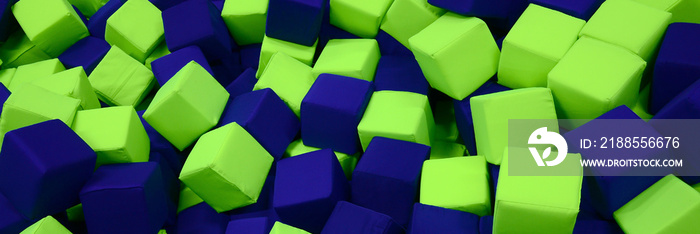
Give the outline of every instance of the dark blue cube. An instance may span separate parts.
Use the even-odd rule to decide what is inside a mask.
[[[228,100],[233,100],[238,96],[252,91],[254,87],[258,80],[255,75],[257,71],[256,68],[248,68],[240,74],[234,81],[229,84],[226,88],[230,95]]]
[[[415,203],[410,227],[407,233],[417,234],[426,233],[424,234],[439,233],[454,233],[475,234],[479,234],[479,226],[480,216],[466,212],[443,208],[419,203]]]
[[[384,31],[380,29],[377,34],[376,38],[375,38],[379,46],[381,55],[383,56],[390,55],[408,57],[413,58],[413,54],[407,47],[400,43],[400,42]]]
[[[7,100],[11,94],[11,92],[5,86],[5,85],[0,83],[0,113],[2,113],[3,107],[3,105]]]
[[[202,50],[209,60],[214,60],[223,58],[230,54],[234,45],[231,37],[218,9],[208,0],[188,0],[167,9],[162,12],[162,14],[166,43],[170,51],[175,51],[192,45],[196,45]]]
[[[97,10],[97,12],[92,16],[88,22],[87,27],[89,32],[91,36],[99,38],[104,39],[107,20],[110,16],[116,12],[127,0],[109,0],[107,3]]]
[[[248,218],[242,219],[232,220],[227,224],[226,234],[235,234],[239,233],[254,234],[268,234],[272,227],[271,223],[269,218],[265,217],[256,217],[252,218]]]
[[[153,73],[159,85],[162,86],[190,61],[195,61],[211,74],[214,75],[212,69],[202,51],[196,46],[190,46],[183,48],[155,60],[151,64]]]
[[[269,2],[266,23],[266,35],[270,37],[290,42],[307,46],[311,46],[317,41],[322,22],[323,17],[326,6],[324,0],[270,0]]]
[[[479,223],[479,232],[483,234],[488,234],[493,233],[493,225],[494,217],[492,216],[484,216],[480,218]]]
[[[261,50],[261,48],[262,44],[251,44],[253,45],[249,45],[243,46],[241,47],[239,53],[240,51],[241,65],[242,69],[255,68],[256,70],[259,66],[259,61]]]
[[[187,0],[149,0],[150,2],[160,10],[163,11],[177,5],[178,4],[185,1],[189,1]]]
[[[74,44],[61,54],[58,58],[64,66],[68,69],[80,66],[82,66],[88,76],[92,72],[97,65],[111,48],[111,46],[103,39],[97,37],[89,36],[82,39]]]
[[[4,195],[0,193],[0,233],[19,233],[26,228],[34,223],[34,221],[29,220],[16,210],[13,205]]]
[[[167,214],[166,225],[175,225],[177,221],[177,216],[178,203],[180,188],[180,182],[176,173],[170,168],[168,160],[164,157],[158,152],[151,152],[149,156],[149,162],[157,162],[161,170],[161,176],[166,194],[167,198],[166,200],[167,204]]]
[[[181,211],[178,215],[177,233],[225,233],[227,225],[229,221],[229,217],[222,213],[218,213],[205,202],[202,202],[198,204]]]
[[[477,155],[474,131],[474,126],[471,109],[470,100],[472,97],[482,95],[504,91],[510,90],[511,89],[490,81],[488,81],[463,100],[454,100],[455,119],[459,132],[464,144],[466,147],[469,155]]]
[[[573,1],[551,0],[529,0],[530,3],[535,4],[555,10],[559,11],[574,17],[588,21],[590,18],[605,0],[579,0]]]
[[[351,198],[353,203],[390,216],[400,225],[406,226],[410,220],[413,205],[417,201],[420,177],[423,162],[430,157],[430,147],[422,144],[380,137],[374,137],[353,172],[352,181]]]
[[[240,52],[233,52],[233,53],[226,54],[224,58],[212,61],[210,60],[211,69],[214,73],[214,77],[222,86],[226,87],[231,83],[242,73],[243,69],[241,68],[240,57]]]
[[[358,135],[357,127],[364,113],[374,89],[371,82],[354,78],[329,74],[320,74],[302,101],[300,113],[301,123],[301,134],[305,145],[320,148],[330,148],[336,151],[352,155],[356,153],[361,147]]]
[[[508,17],[508,11],[512,4],[522,4],[526,2],[526,0],[428,0],[429,3],[433,5],[459,14],[472,16],[494,18],[504,18]]]
[[[273,205],[282,222],[318,234],[322,229],[337,202],[347,200],[349,195],[349,185],[334,152],[329,149],[324,149],[280,160],[277,164],[277,173],[274,190]]]
[[[400,234],[405,232],[405,230],[387,215],[365,208],[356,205],[345,201],[339,201],[336,205],[330,217],[326,223],[321,233],[324,234],[353,234],[357,233],[374,234]]]
[[[414,57],[395,56],[382,56],[379,61],[374,79],[374,83],[376,91],[388,90],[412,92],[427,95],[430,88],[430,86],[422,72],[421,69]]]
[[[180,172],[184,163],[184,158],[179,155],[176,151],[173,145],[151,126],[143,117],[145,110],[139,111],[137,113],[144,128],[149,138],[150,144],[150,150],[151,154],[158,153],[160,157],[164,158],[167,162],[171,170],[178,176]]]
[[[587,234],[591,233],[606,234],[622,234],[624,233],[621,229],[618,224],[613,221],[601,220],[577,220],[574,227],[573,234]]]
[[[679,94],[661,109],[652,119],[696,119],[700,118],[700,81],[695,82]]]

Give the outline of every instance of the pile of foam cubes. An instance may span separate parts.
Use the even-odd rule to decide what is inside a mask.
[[[0,233],[552,233],[700,233],[700,177],[667,175],[626,177],[600,176],[509,176],[506,157],[509,119],[628,119],[639,123],[631,130],[647,136],[661,135],[645,121],[652,119],[700,119],[700,0],[183,0],[0,0],[0,112]],[[589,124],[555,128],[567,138],[593,127]]]

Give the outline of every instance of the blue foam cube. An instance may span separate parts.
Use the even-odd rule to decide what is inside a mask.
[[[178,50],[157,59],[152,62],[151,65],[153,73],[158,83],[161,87],[181,69],[188,63],[191,61],[195,61],[211,74],[214,75],[212,69],[203,53],[199,47],[193,45]]]
[[[321,0],[270,0],[269,2],[266,23],[266,29],[265,34],[270,37],[290,42],[307,46],[312,46],[317,40],[321,27],[323,17],[326,6],[325,1]]]
[[[274,213],[274,210],[272,206],[272,200],[274,193],[274,184],[276,176],[276,162],[274,162],[268,175],[264,183],[258,199],[256,203],[243,207],[232,210],[227,212],[233,219],[237,218],[260,217],[266,217],[270,218],[271,214],[269,213]],[[270,221],[271,222],[270,229],[275,220],[279,219],[278,217],[274,220]],[[276,213],[273,215],[271,215],[276,217]]]
[[[243,71],[236,79],[224,88],[230,93],[229,100],[233,100],[238,96],[252,91],[254,87],[258,80],[255,75],[257,72],[256,67],[252,68],[248,68]]]
[[[587,21],[600,6],[605,0],[580,0],[572,1],[550,0],[529,0],[530,3],[535,4],[561,12],[577,18],[582,19]]]
[[[262,44],[253,44],[251,45],[242,46],[239,51],[240,52],[241,64],[242,69],[255,68],[256,70],[259,66],[259,64],[261,49]]]
[[[182,2],[189,1],[187,0],[149,0],[150,2],[160,10],[163,11],[172,7],[173,7]]]
[[[428,0],[429,3],[435,6],[460,14],[480,17],[495,18],[504,18],[508,17],[508,11],[510,6],[516,4],[522,4],[526,0]]]
[[[159,164],[162,179],[167,198],[166,200],[167,206],[167,214],[166,225],[175,225],[177,221],[177,216],[178,202],[180,190],[180,182],[176,173],[170,168],[168,160],[164,157],[158,152],[151,152],[149,156],[149,162],[155,162]]]
[[[272,224],[269,218],[265,217],[257,217],[253,218],[248,218],[242,219],[232,220],[227,224],[226,234],[235,234],[239,233],[254,234],[268,234],[272,228]]]
[[[0,83],[0,113],[2,113],[3,107],[5,105],[3,105],[7,100],[11,94],[11,93],[8,88],[4,86],[6,85]]]
[[[479,221],[479,233],[483,233],[481,234],[488,233],[493,233],[493,225],[494,217],[492,216],[482,216]]]
[[[4,195],[0,193],[0,233],[19,233],[26,228],[34,223],[34,221],[30,220],[25,217],[15,209],[13,205]]]
[[[75,43],[60,55],[58,57],[62,64],[68,69],[80,66],[82,66],[88,76],[111,48],[111,47],[105,40],[97,37],[88,36]]]
[[[391,55],[381,57],[377,66],[374,81],[376,91],[388,90],[412,92],[427,95],[430,87],[417,62],[414,57],[396,56]]]
[[[76,13],[83,23],[83,24],[87,26],[88,22],[88,21],[84,14],[74,5],[72,5],[72,7],[75,11]]]
[[[613,221],[601,220],[577,220],[574,227],[573,234],[587,234],[591,233],[608,234],[624,234],[619,225]]]
[[[437,233],[454,233],[475,234],[479,234],[479,226],[480,216],[471,213],[418,203],[415,203],[410,227],[407,233],[417,234],[426,233],[424,234]]]
[[[511,89],[491,81],[488,81],[463,100],[454,100],[455,119],[459,132],[464,144],[466,147],[469,155],[477,155],[474,131],[474,124],[472,116],[470,101],[471,98],[476,96],[499,92],[506,91]]]
[[[230,219],[226,214],[218,213],[205,202],[202,202],[198,204],[181,211],[178,215],[177,233],[225,233],[227,225]]]
[[[235,45],[223,20],[220,15],[220,11],[208,0],[188,0],[167,9],[162,12],[165,40],[169,50],[174,51],[193,45],[198,46],[210,61],[223,58],[230,54]]]
[[[658,112],[656,114],[652,119],[696,119],[700,118],[700,80],[695,82],[679,94],[667,104]]]
[[[236,52],[228,54],[223,58],[216,60],[210,62],[211,68],[214,73],[214,77],[222,86],[226,87],[232,82],[241,74],[243,70],[241,66],[240,59],[240,53]]]
[[[149,138],[150,144],[150,150],[151,154],[158,153],[160,157],[165,158],[170,168],[178,176],[184,164],[184,158],[177,153],[173,145],[147,122],[143,117],[145,110],[137,112],[141,122]]]
[[[383,56],[390,55],[398,56],[409,57],[413,58],[413,54],[410,49],[405,46],[398,41],[389,34],[384,31],[380,29],[377,34],[376,38],[375,38],[379,46],[381,55]]]
[[[353,234],[357,233],[374,234],[400,234],[405,232],[405,230],[387,215],[365,208],[356,205],[345,201],[341,201],[336,204],[330,217],[326,223],[321,233],[324,234]]]
[[[93,15],[88,22],[87,27],[89,32],[91,36],[99,38],[104,39],[107,21],[107,19],[119,9],[127,0],[109,0],[106,4],[99,8]]]

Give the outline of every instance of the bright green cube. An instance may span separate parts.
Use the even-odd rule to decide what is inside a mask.
[[[629,50],[594,39],[585,37],[578,40],[548,75],[548,86],[552,91],[554,99],[557,103],[557,115],[563,119],[594,119],[612,109],[621,105],[633,106],[637,98],[641,81],[641,77],[646,66],[646,62],[641,58]]]
[[[582,171],[579,167],[578,176],[508,176],[508,160],[504,160],[499,170],[498,185],[495,201],[493,233],[572,233],[579,210],[579,204],[581,197]],[[566,158],[572,158],[576,161],[580,160],[580,154],[567,154]],[[507,150],[504,151],[504,158],[507,157]]]
[[[238,45],[243,45],[254,44],[263,42],[263,38],[265,34],[266,19],[269,0],[229,0],[224,2],[224,4],[221,15],[229,31]]]
[[[166,43],[165,42],[161,42],[156,48],[146,59],[144,63],[144,64],[148,69],[152,69],[151,64],[155,60],[171,53],[168,48]]]
[[[633,0],[635,1],[657,9],[672,13],[671,23],[679,22],[700,23],[700,14],[697,12],[700,11],[700,1],[694,0]]]
[[[461,100],[473,92],[496,73],[498,65],[500,52],[485,22],[479,18],[462,16],[454,13],[447,13],[409,39],[410,47],[426,78],[432,87],[446,94],[454,99]]]
[[[151,90],[156,82],[153,73],[147,68],[116,46],[112,46],[111,48],[89,76],[89,80],[95,91],[99,99],[111,106],[137,106]]]
[[[302,229],[292,226],[283,223],[276,220],[272,228],[269,233],[272,234],[310,234],[310,233]]]
[[[378,30],[387,11],[394,0],[330,0],[330,23],[348,32],[364,38],[372,38],[376,37]]]
[[[198,138],[217,124],[230,95],[213,76],[200,65],[193,61],[186,65],[158,90],[154,98],[143,115],[145,120],[171,143],[181,151],[193,143]]]
[[[646,61],[650,61],[655,53],[669,23],[671,19],[671,13],[656,9],[634,1],[635,0],[609,0],[604,2],[589,20],[578,35],[581,37],[586,36],[626,48],[637,54]]]
[[[615,212],[614,217],[617,222],[625,233],[635,234],[638,233],[696,233],[700,228],[700,223],[697,221],[700,216],[700,193],[684,182],[672,174],[669,174],[648,188]]]
[[[20,234],[70,234],[72,233],[59,222],[51,216],[46,216],[40,220],[23,230]]]
[[[294,58],[310,67],[313,61],[318,41],[311,46],[306,46],[273,38],[265,36],[262,43],[260,56],[259,61],[259,66],[256,75],[259,78],[262,74],[266,68],[273,55],[279,52],[282,52],[291,57]]]
[[[347,179],[350,180],[353,172],[355,168],[358,161],[359,153],[355,155],[350,155],[335,151],[334,152],[342,168]],[[283,157],[292,157],[322,149],[314,147],[304,145],[304,144],[301,138],[290,143],[285,152]]]
[[[24,65],[17,68],[8,87],[9,91],[14,91],[18,89],[25,84],[34,82],[36,80],[65,70],[64,65],[57,59],[51,59]]]
[[[87,76],[82,67],[76,67],[71,69],[59,72],[36,80],[31,83],[35,85],[64,96],[70,97],[81,100],[81,107],[83,110],[99,108],[101,107],[97,97],[89,81]]]
[[[0,70],[0,83],[2,83],[5,87],[9,87],[10,84],[15,73],[17,69],[15,68],[8,68]]]
[[[387,11],[380,27],[384,31],[390,35],[406,47],[409,47],[408,39],[422,30],[436,20],[445,13],[445,10],[428,4],[427,0],[394,0],[392,4]]]
[[[328,42],[317,61],[312,70],[313,77],[318,77],[321,73],[326,73],[351,77],[369,81],[373,81],[377,66],[381,55],[380,54],[378,43],[375,39],[333,39]]]
[[[177,211],[178,213],[188,208],[203,202],[203,200],[188,187],[183,184],[179,187],[181,187],[178,201],[178,207]]]
[[[306,94],[310,89],[316,78],[312,74],[312,68],[282,52],[278,52],[272,56],[269,63],[256,84],[253,90],[258,90],[267,88],[271,88],[290,108],[299,118],[300,110],[301,103]]]
[[[17,30],[10,35],[5,43],[0,46],[0,58],[3,62],[2,67],[3,69],[10,68],[15,68],[19,66],[36,62],[51,59],[53,58],[33,44],[22,30]]]
[[[491,202],[489,176],[486,161],[483,156],[467,156],[442,159],[433,159],[425,161],[422,169],[420,189],[420,203],[473,213],[482,216],[491,215]]]
[[[105,39],[110,45],[117,46],[123,50],[128,54],[143,64],[146,59],[164,39],[164,28],[160,10],[147,0],[129,0],[124,3],[113,15],[108,18],[105,33]]]
[[[68,1],[64,0],[23,0],[16,3],[12,8],[12,12],[30,41],[47,54],[52,57],[57,57],[72,45],[85,37],[89,36],[88,29]]]
[[[247,131],[237,123],[233,122],[204,134],[198,141],[189,155],[183,167],[179,177],[182,182],[219,213],[256,203],[274,159]]]
[[[87,17],[92,17],[100,8],[106,4],[109,0],[68,0],[68,2],[75,6],[81,13]]]
[[[363,150],[366,149],[372,139],[377,136],[418,143],[430,146],[433,138],[433,134],[435,126],[433,115],[427,96],[417,93],[398,91],[376,91],[373,94],[362,118],[358,126],[358,133]]]
[[[107,164],[140,162],[147,162],[149,158],[150,146],[150,141],[146,132],[135,110],[130,105],[78,111],[73,124],[72,129],[97,153],[97,158],[96,167]]]
[[[504,39],[498,70],[498,83],[511,88],[542,87],[547,87],[547,75],[550,71],[578,39],[578,34],[586,21],[531,3]]]
[[[59,119],[69,126],[73,125],[73,121],[80,106],[80,100],[60,95],[28,83],[12,93],[4,104],[2,113],[0,116],[0,136],[4,136],[4,134],[12,130],[42,122],[54,119]]]

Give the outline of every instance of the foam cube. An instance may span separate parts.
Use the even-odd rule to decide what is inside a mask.
[[[330,3],[330,23],[348,32],[364,38],[374,38],[377,34],[379,28],[386,13],[393,1],[391,0],[381,0],[377,1],[373,0],[332,0]]]
[[[159,166],[154,162],[146,162],[142,163],[128,163],[103,166],[97,169],[80,193],[80,199],[82,203],[88,231],[92,233],[108,233],[112,232],[127,233],[156,233],[164,224],[167,214],[166,196]]]
[[[409,47],[408,39],[436,20],[445,13],[444,9],[428,4],[426,0],[394,0],[392,4],[388,9],[379,28],[390,35],[406,47]]]
[[[551,9],[555,10],[586,21],[590,19],[590,18],[599,7],[605,0],[588,0],[570,1],[548,0],[529,0],[530,3],[535,4]]]
[[[700,215],[700,194],[691,187],[673,175],[666,176],[647,189],[621,208],[615,212],[615,219],[625,233],[675,233],[692,232],[700,227],[695,221]]]
[[[175,174],[179,174],[180,171],[184,162],[184,157],[176,152],[176,151],[172,144],[153,128],[143,117],[144,111],[138,111],[137,113],[144,128],[149,138],[151,155],[157,154],[166,160],[169,168],[173,170]]]
[[[245,233],[258,234],[256,233],[262,234],[269,233],[272,226],[270,223],[270,219],[266,217],[255,217],[253,218],[247,218],[232,220],[228,222],[226,229],[226,234]]]
[[[423,204],[437,206],[445,208],[463,211],[482,216],[491,215],[491,198],[489,186],[489,176],[487,170],[485,157],[481,156],[468,156],[443,159],[432,159],[425,162],[422,172],[420,186],[420,202]]]
[[[258,44],[254,44],[246,46],[242,46],[239,51],[241,59],[241,65],[243,69],[252,68],[256,68],[259,66],[259,62],[261,54],[262,45],[263,44],[259,43]]]
[[[72,126],[77,111],[80,107],[80,100],[60,95],[39,87],[27,84],[22,87],[11,95],[4,104],[2,113],[0,116],[0,136],[12,130],[53,119],[59,119],[67,125]]]
[[[156,59],[151,63],[153,74],[160,86],[162,86],[181,69],[191,61],[194,61],[200,65],[212,75],[214,75],[214,73],[201,49],[196,46],[188,46]]]
[[[236,123],[231,123],[202,135],[193,149],[184,165],[179,177],[182,182],[218,212],[226,211],[255,203],[257,200],[273,160],[272,156],[242,127]]]
[[[80,106],[83,110],[101,108],[97,97],[82,67],[76,67],[71,69],[59,72],[33,81],[32,84],[61,95],[81,100]]]
[[[375,39],[333,39],[328,42],[313,68],[312,72],[315,78],[323,73],[327,73],[352,77],[369,81],[373,80],[380,57],[379,47]]]
[[[12,81],[8,87],[12,91],[16,91],[22,86],[28,83],[32,83],[36,80],[56,73],[65,70],[65,68],[61,62],[57,59],[49,59],[21,66],[17,68],[17,69],[12,77]]]
[[[508,143],[508,119],[549,119],[556,120],[557,118],[552,92],[546,88],[525,88],[477,96],[471,98],[471,106],[472,118],[474,123],[481,123],[474,125],[474,130],[477,149],[480,155],[486,156],[487,162],[498,165],[501,163],[501,158],[504,149]],[[558,126],[549,126],[551,131],[558,132]],[[531,126],[533,131],[536,126]]]
[[[197,205],[204,202],[203,201],[203,200],[189,188],[184,185],[181,185],[181,187],[178,202],[178,213],[191,207]],[[211,207],[208,208],[213,210]]]
[[[227,55],[227,57],[222,59],[211,62],[212,71],[214,72],[214,77],[221,85],[226,86],[229,84],[243,72],[240,62],[240,55],[238,52],[234,52]]]
[[[428,91],[430,87],[417,62],[414,58],[401,56],[385,56],[387,55],[381,57],[378,63],[374,79],[375,90],[379,91],[386,90],[405,91],[419,93],[424,95],[428,95]]]
[[[430,157],[430,147],[416,143],[380,137],[375,137],[367,148],[353,173],[351,201],[355,204],[390,216],[399,224],[403,226],[408,225],[411,216],[413,205],[417,200],[421,170],[424,161]]]
[[[6,68],[1,70],[0,71],[0,83],[2,83],[5,90],[6,88],[8,92],[9,92],[9,88],[8,90],[7,88],[10,84],[13,77],[16,71],[16,68]]]
[[[266,22],[269,0],[256,0],[252,1],[240,0],[231,0],[227,1],[224,1],[223,9],[221,13],[221,16],[233,38],[238,45],[247,45],[251,44],[262,43],[265,32]]]
[[[700,109],[698,105],[700,102],[700,95],[698,95],[700,90],[700,81],[695,81],[692,85],[688,87],[673,99],[652,118],[657,119],[685,119],[700,118]]]
[[[227,224],[229,222],[229,218],[227,215],[218,213],[206,203],[201,203],[182,211],[178,216],[177,231],[179,233],[225,233]]]
[[[410,49],[409,50],[410,45],[405,46],[398,41],[390,35],[382,30],[379,31],[375,39],[376,39],[379,45],[380,51],[382,55],[399,56],[410,57],[413,55]]]
[[[488,18],[508,18],[508,6],[512,5],[516,2],[523,2],[525,1],[503,0],[496,1],[480,0],[463,1],[445,0],[429,0],[428,2],[433,5],[463,15],[469,15]]]
[[[308,232],[302,229],[282,223],[278,221],[276,222],[275,222],[272,228],[269,233],[272,234],[310,234],[310,232]]]
[[[293,141],[300,128],[300,121],[296,116],[276,94],[270,89],[263,89],[243,94],[237,97],[229,102],[221,117],[220,126],[235,122],[242,126],[247,131],[277,160],[281,158],[289,144]]]
[[[87,24],[87,27],[91,36],[103,39],[105,38],[105,32],[108,18],[122,6],[126,0],[109,0],[93,14]]]
[[[112,46],[111,48],[90,75],[89,79],[99,99],[109,105],[126,106],[137,106],[145,97],[154,86],[154,77],[151,71],[142,64],[131,57],[118,46]]]
[[[15,17],[30,41],[51,57],[57,57],[74,43],[85,37],[89,36],[88,30],[72,6],[65,0],[25,0],[18,2],[12,7],[12,11]]]
[[[164,28],[160,10],[147,0],[128,0],[107,19],[104,38],[111,46],[117,46],[129,55],[138,61],[143,63],[148,55],[152,53],[157,46],[164,40]]]
[[[47,54],[32,43],[22,30],[18,30],[13,33],[10,36],[0,49],[0,58],[3,62],[3,68],[14,68],[24,64],[28,64],[53,58]]]
[[[111,48],[107,42],[102,39],[90,36],[82,39],[74,44],[61,54],[58,58],[66,68],[72,68],[82,66],[86,73],[89,75]]]
[[[479,233],[479,216],[471,213],[448,209],[419,203],[415,203],[413,207],[413,211],[411,224],[408,230],[409,233],[417,234],[426,233],[464,233],[475,234]]]
[[[146,121],[177,148],[181,151],[190,145],[201,135],[217,124],[225,106],[229,95],[221,85],[201,66],[192,60],[170,79],[157,93],[143,116]],[[182,128],[183,124],[189,127]]]
[[[214,60],[224,58],[227,54],[231,53],[233,46],[231,37],[227,30],[226,26],[220,15],[220,11],[209,1],[203,0],[188,0],[167,9],[162,14],[165,36],[165,40],[170,51],[175,51],[193,45],[198,46],[207,57],[209,59]]]
[[[620,105],[633,106],[638,94],[642,75],[647,63],[641,58],[628,50],[590,38],[585,37],[578,40],[548,75],[548,87],[552,90],[552,94],[557,103],[557,115],[563,119],[592,119]]]
[[[0,220],[0,232],[5,233],[18,233],[27,227],[31,225],[33,221],[29,220],[14,208],[14,206],[5,196],[0,193],[0,216],[4,218]]]
[[[454,99],[462,100],[475,90],[496,73],[500,54],[497,46],[486,24],[479,18],[462,16],[452,13],[447,13],[409,39],[410,47],[426,78],[432,87],[446,94]]]
[[[241,95],[252,91],[254,87],[258,80],[255,76],[256,70],[253,68],[247,68],[232,82],[225,88],[230,95],[229,100],[232,100]]]
[[[498,68],[498,83],[510,88],[547,87],[547,75],[550,71],[578,39],[578,33],[584,25],[585,21],[551,9],[531,4],[515,24],[504,40]]]
[[[267,88],[271,88],[287,105],[298,116],[300,116],[300,110],[303,99],[315,81],[315,77],[312,75],[311,68],[303,63],[284,53],[280,52],[274,54],[270,59],[269,63],[252,90],[258,90]]]
[[[618,224],[612,221],[591,219],[578,219],[574,228],[573,233],[574,234],[597,233],[609,233],[607,234],[623,233]]]
[[[265,36],[263,40],[259,57],[259,63],[257,72],[256,77],[260,77],[267,66],[273,55],[279,52],[282,52],[289,56],[290,56],[307,65],[311,66],[313,61],[316,50],[318,43],[316,43],[311,46],[306,46],[269,37]]]
[[[431,109],[427,97],[421,94],[398,91],[375,91],[358,126],[358,133],[363,150],[366,149],[372,139],[376,136],[380,136],[400,140],[414,142],[430,146],[434,128],[434,121]]]
[[[320,0],[306,0],[302,1],[294,0],[270,0],[269,2],[265,33],[267,36],[307,46],[312,46],[317,40],[321,26],[322,21],[326,10],[326,1]]]
[[[359,155],[350,155],[334,151],[335,154],[345,174],[346,178],[351,179],[352,173],[357,164]],[[322,149],[314,147],[306,146],[303,142],[301,138],[290,143],[284,154],[284,157],[292,157],[315,151],[321,150]]]
[[[671,22],[679,22],[700,23],[700,18],[695,12],[699,9],[700,5],[698,2],[689,0],[665,0],[661,1],[649,0],[633,0],[635,1],[657,9],[671,13],[672,13]]]
[[[405,233],[404,229],[388,216],[353,204],[345,201],[339,201],[336,205],[330,217],[326,223],[321,233],[325,234],[330,233],[349,233],[388,234],[392,234]]]
[[[61,234],[71,234],[71,232],[54,218],[51,216],[46,216],[40,220],[23,230],[20,234],[46,234],[50,233]]]
[[[671,17],[671,13],[649,7],[637,2],[633,0],[614,0],[612,1],[605,1],[588,21],[579,34],[580,37],[586,36],[620,46],[629,50],[636,54],[644,60],[649,62],[651,61],[666,28],[670,22]]]
[[[470,100],[476,96],[511,90],[511,89],[493,82],[488,81],[480,87],[466,98],[462,100],[453,100],[455,118],[456,124],[459,130],[458,131],[461,137],[469,155],[478,155],[474,130],[474,122],[472,115]]]
[[[4,86],[6,85],[0,85],[0,113],[2,113],[3,107],[2,107],[3,105],[7,100],[11,94],[11,92]]]

